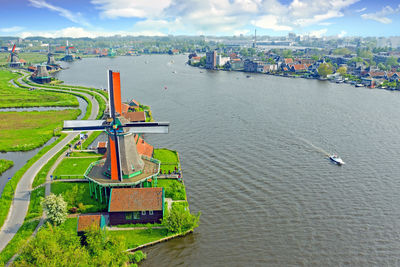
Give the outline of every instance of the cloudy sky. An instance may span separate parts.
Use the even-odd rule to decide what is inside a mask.
[[[201,35],[227,35],[252,34],[256,28],[259,35],[269,35],[273,36],[286,35],[290,32],[298,34],[310,34],[316,36],[387,36],[400,35],[400,0],[294,0],[2,0],[0,11],[0,36],[15,36],[26,37],[30,36],[63,37],[85,37],[108,36],[116,34],[127,35]]]

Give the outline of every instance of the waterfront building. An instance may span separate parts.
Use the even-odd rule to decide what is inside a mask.
[[[110,203],[108,209],[110,225],[127,224],[134,224],[159,223],[163,217],[165,208],[164,205],[165,199],[164,188],[112,188],[110,195]]]
[[[217,61],[216,63],[217,52],[214,50],[215,51],[207,52],[206,55],[206,68],[209,69],[215,69],[217,64],[216,65]]]
[[[222,55],[218,55],[216,58],[216,65],[221,67],[225,65],[226,63],[230,61],[230,57],[222,57]]]

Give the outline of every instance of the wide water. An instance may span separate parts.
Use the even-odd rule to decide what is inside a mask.
[[[314,80],[295,79],[253,74],[247,79],[245,73],[202,70],[185,65],[186,56],[164,56],[152,56],[86,59],[70,64],[68,69],[57,74],[59,78],[69,84],[107,88],[106,70],[110,68],[121,71],[123,99],[134,98],[152,107],[153,114],[158,121],[171,121],[169,135],[148,135],[146,139],[157,147],[167,147],[180,152],[191,212],[202,211],[201,224],[194,234],[146,249],[149,255],[143,266],[199,266],[206,265],[219,266],[360,265],[391,266],[400,264],[400,166],[399,162],[400,140],[400,93],[360,88]],[[332,164],[327,158],[327,153],[338,153],[347,164],[341,167]]]

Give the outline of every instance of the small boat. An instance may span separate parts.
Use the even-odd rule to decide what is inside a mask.
[[[364,84],[359,84],[361,83],[357,84],[356,83],[355,87],[364,87]]]
[[[246,75],[246,78],[250,78],[251,76],[250,75]]]
[[[333,154],[329,156],[329,159],[338,165],[342,165],[346,163],[340,158],[340,157],[335,154]]]

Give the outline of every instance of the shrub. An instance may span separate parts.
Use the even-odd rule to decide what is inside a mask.
[[[67,214],[67,203],[66,203],[61,195],[57,195],[51,194],[50,195],[43,199],[41,203],[42,207],[46,214],[49,221],[54,225],[58,225],[62,223],[66,220]]]

